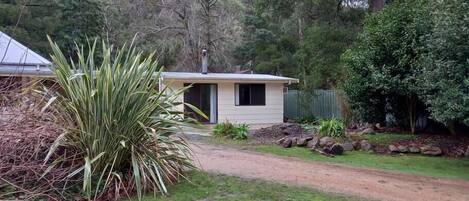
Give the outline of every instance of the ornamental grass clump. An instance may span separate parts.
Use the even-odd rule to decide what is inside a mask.
[[[337,138],[344,138],[345,136],[345,126],[343,122],[341,120],[337,119],[331,119],[327,120],[321,120],[320,122],[319,129],[319,133],[323,136],[327,136]]]
[[[80,191],[86,199],[109,199],[124,196],[128,197],[137,193],[139,200],[144,192],[152,192],[156,194],[167,194],[167,186],[183,178],[184,171],[194,168],[191,158],[189,145],[181,138],[174,136],[183,127],[188,127],[196,125],[195,120],[182,117],[182,112],[175,109],[183,103],[178,102],[178,97],[184,92],[185,88],[168,93],[166,88],[158,89],[158,81],[160,70],[153,54],[146,56],[136,52],[134,48],[124,47],[118,50],[108,46],[103,41],[101,51],[97,51],[95,40],[85,51],[83,47],[78,47],[76,62],[70,62],[63,54],[56,43],[51,42],[53,52],[51,56],[55,65],[53,69],[57,82],[61,88],[57,93],[47,93],[50,99],[47,105],[54,105],[56,118],[68,123],[64,133],[59,136],[50,149],[45,161],[52,164],[62,164],[61,159],[49,158],[63,148],[77,152],[81,158],[80,164],[64,178],[64,182],[79,183]],[[49,169],[55,169],[51,164]]]

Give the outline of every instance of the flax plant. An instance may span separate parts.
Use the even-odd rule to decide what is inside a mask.
[[[56,43],[49,39],[53,52],[51,56],[55,65],[52,69],[61,88],[55,95],[51,96],[48,104],[55,104],[57,109],[56,115],[68,123],[64,133],[58,138],[50,149],[46,161],[53,160],[49,157],[61,147],[76,151],[82,155],[82,164],[68,175],[69,180],[78,178],[82,185],[81,190],[87,199],[99,199],[111,193],[113,197],[118,197],[120,193],[129,196],[134,192],[140,200],[143,193],[150,192],[167,194],[167,184],[175,182],[184,177],[183,171],[194,168],[191,158],[189,145],[181,138],[174,135],[181,131],[180,128],[198,125],[193,119],[183,118],[183,113],[175,109],[184,103],[178,102],[178,97],[184,92],[185,88],[169,92],[168,88],[158,89],[160,70],[153,54],[145,57],[131,46],[122,48],[117,50],[103,42],[99,52],[97,48],[97,41],[91,42],[85,48],[77,45],[77,59],[73,62],[66,58]],[[194,111],[201,111],[189,105]]]

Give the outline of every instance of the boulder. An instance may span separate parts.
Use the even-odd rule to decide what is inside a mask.
[[[361,142],[360,140],[360,144],[361,150],[366,151],[370,151],[372,149],[372,145],[366,140],[362,140]]]
[[[344,151],[352,151],[354,150],[354,146],[352,142],[345,142],[340,145],[342,146]]]
[[[412,145],[410,146],[409,147],[409,152],[412,153],[420,153],[420,148],[416,146]]]
[[[469,146],[468,146],[465,153],[465,157],[469,157]]]
[[[292,145],[292,139],[288,138],[284,140],[282,144],[283,147],[286,148],[290,148]]]
[[[291,137],[292,142],[291,147],[297,146],[298,138],[297,137],[293,137],[292,139]]]
[[[332,146],[334,144],[334,140],[330,137],[322,137],[319,142],[319,145],[323,147],[326,146]]]
[[[398,153],[399,151],[398,147],[394,145],[392,145],[392,144],[388,146],[388,150],[393,153]]]
[[[375,132],[376,131],[372,128],[367,128],[360,132],[361,135],[366,134],[374,134]]]
[[[442,154],[442,150],[439,147],[427,145],[426,146],[420,147],[421,153],[425,155],[436,156],[438,156]]]
[[[325,150],[327,154],[328,153],[334,155],[342,155],[344,151],[344,149],[342,145],[340,144],[336,144],[332,145],[330,148],[326,148]]]
[[[276,144],[281,145],[282,145],[285,140],[285,138],[282,138],[278,140],[277,139]]]
[[[361,146],[360,148],[360,142],[359,141],[355,141],[352,143],[355,150],[360,150]]]
[[[400,145],[397,147],[400,153],[405,153],[409,152],[409,150],[408,146],[402,145]]]
[[[311,136],[306,137],[304,138],[306,141],[307,142],[313,139],[315,137]]]
[[[298,145],[296,146],[306,146],[307,145],[307,141],[306,138],[300,138],[298,139],[296,144]]]
[[[315,136],[312,140],[308,141],[307,146],[309,148],[316,148],[318,145],[320,140],[319,137]]]

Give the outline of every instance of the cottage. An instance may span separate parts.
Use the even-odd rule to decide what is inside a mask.
[[[192,85],[184,94],[180,99],[185,102],[197,107],[207,115],[208,119],[203,118],[197,115],[192,112],[192,116],[202,122],[209,123],[215,123],[229,121],[235,123],[260,124],[266,124],[279,123],[283,122],[284,112],[284,103],[283,96],[285,85],[298,82],[298,79],[262,74],[246,74],[224,73],[197,73],[175,72],[164,72],[160,79],[162,86],[166,85],[174,90],[185,86]],[[183,109],[187,112],[191,112],[188,107]]]
[[[180,98],[180,100],[200,108],[209,119],[204,118],[196,114],[188,108],[178,108],[182,111],[183,110],[193,117],[204,123],[215,123],[229,121],[234,123],[263,124],[282,123],[284,116],[284,110],[283,95],[286,85],[298,82],[298,79],[264,74],[211,73],[207,73],[207,62],[208,58],[206,54],[204,59],[201,73],[178,72],[163,72],[159,80],[160,88],[166,86],[170,89],[174,90],[186,86],[192,86]],[[52,63],[0,31],[0,64],[0,76],[29,77],[52,77],[53,75],[50,69]]]

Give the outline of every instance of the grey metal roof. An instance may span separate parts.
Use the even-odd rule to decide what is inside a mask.
[[[225,73],[210,73],[204,74],[200,73],[182,72],[162,72],[162,79],[181,80],[198,80],[202,81],[207,80],[222,80],[245,81],[271,81],[278,82],[293,83],[297,83],[298,79],[286,77],[270,75],[268,74],[247,74]]]
[[[51,65],[51,62],[28,48],[12,38],[4,33],[0,31],[0,64],[21,65]]]
[[[0,76],[35,76],[48,77],[52,76],[52,72],[49,68],[52,64],[51,62],[28,48],[6,34],[0,31]]]

